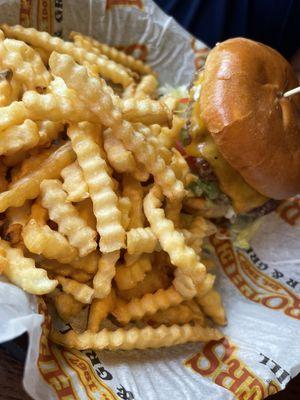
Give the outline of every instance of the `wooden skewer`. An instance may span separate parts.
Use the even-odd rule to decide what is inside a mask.
[[[297,87],[288,91],[283,94],[283,97],[287,97],[292,96],[298,93],[300,93],[300,86]]]

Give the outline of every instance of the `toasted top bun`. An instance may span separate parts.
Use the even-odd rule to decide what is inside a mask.
[[[285,199],[300,192],[300,94],[284,98],[283,93],[298,86],[298,81],[290,65],[279,53],[267,46],[244,38],[234,38],[218,44],[210,53],[205,64],[204,77],[200,98],[201,117],[223,156],[233,168],[239,172],[247,183],[265,196],[276,199]]]

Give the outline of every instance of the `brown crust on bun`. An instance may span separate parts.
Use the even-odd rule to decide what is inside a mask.
[[[298,86],[298,81],[290,65],[279,53],[265,45],[243,38],[234,38],[219,44],[210,52],[205,65],[204,80],[202,87],[200,98],[201,117],[206,125],[221,153],[231,166],[241,174],[245,181],[263,195],[276,199],[283,199],[300,193],[300,93],[284,99],[283,93]]]

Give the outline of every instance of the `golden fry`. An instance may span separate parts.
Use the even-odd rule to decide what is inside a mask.
[[[47,87],[51,80],[51,76],[44,65],[43,62],[38,53],[24,42],[12,39],[5,39],[4,41],[0,41],[0,53],[1,63],[4,67],[12,70],[15,78],[21,83],[25,85],[26,89],[34,89],[38,87]]]
[[[181,181],[177,180],[173,171],[157,153],[155,148],[151,143],[146,140],[144,135],[137,130],[133,130],[133,127],[127,121],[123,121],[121,124],[115,125],[112,129],[113,134],[122,141],[126,148],[132,151],[138,161],[144,164],[146,170],[153,175],[155,180],[162,188],[166,196],[171,199],[178,198],[183,198],[185,193],[183,185]]]
[[[112,313],[117,319],[120,323],[125,324],[133,320],[138,320],[142,319],[146,315],[151,315],[155,314],[159,310],[164,310],[172,306],[178,305],[184,301],[184,299],[178,291],[172,286],[165,290],[161,289],[156,292],[152,294],[147,294],[140,298],[134,298],[127,303],[127,304],[122,301],[117,302],[117,304]]]
[[[91,274],[95,274],[96,273],[98,269],[98,265],[100,256],[100,252],[96,250],[90,253],[84,257],[80,257],[71,261],[70,264],[73,268],[84,271],[87,273]]]
[[[123,99],[120,105],[120,107],[124,119],[133,123],[137,122],[142,123],[146,125],[159,124],[163,126],[165,125],[169,126],[171,121],[171,115],[170,111],[166,105],[160,101],[154,100],[148,99],[150,98],[142,99],[137,98],[133,98]]]
[[[183,118],[173,115],[172,124],[171,128],[165,127],[162,128],[160,134],[158,138],[160,143],[164,146],[170,149],[171,148],[175,145],[176,140],[178,140],[180,131],[184,126],[186,122]]]
[[[39,135],[40,137],[39,142],[39,146],[43,146],[47,147],[51,144],[53,140],[57,139],[60,134],[64,131],[64,124],[60,122],[55,122],[47,120],[43,120],[45,121],[38,121]]]
[[[118,293],[119,297],[124,300],[129,301],[133,298],[139,298],[143,297],[146,293],[153,293],[161,289],[165,289],[170,286],[170,280],[166,273],[161,272],[154,268],[146,274],[145,278],[137,284],[134,288],[126,290],[119,290]]]
[[[119,207],[121,214],[121,219],[122,225],[125,231],[127,230],[130,223],[130,213],[132,206],[130,199],[127,197],[119,197]]]
[[[96,231],[97,229],[97,223],[96,218],[93,211],[93,204],[90,198],[88,198],[76,204],[76,208],[81,218],[86,221],[87,225]]]
[[[75,299],[71,294],[67,294],[67,293],[62,292],[57,294],[54,297],[54,303],[58,314],[63,321],[68,322],[70,318],[76,316],[82,309],[84,305],[80,302]]]
[[[2,274],[5,269],[6,269],[8,265],[8,261],[6,257],[6,250],[4,248],[0,248],[0,275]]]
[[[132,229],[127,232],[127,250],[128,254],[132,254],[151,253],[155,251],[158,247],[159,243],[157,238],[152,231],[150,227],[145,228],[138,228]]]
[[[136,168],[136,162],[131,152],[125,148],[122,142],[113,136],[110,129],[108,129],[103,132],[104,142],[104,148],[107,155],[107,159],[114,170],[120,173],[133,172]]]
[[[142,185],[135,179],[129,174],[125,174],[122,179],[123,191],[123,195],[129,198],[130,201],[133,206],[130,211],[129,218],[130,216],[130,221],[128,229],[143,227],[145,219],[143,211],[143,201],[144,191]]]
[[[68,132],[74,151],[76,152],[78,161],[89,189],[90,196],[92,200],[94,212],[97,220],[97,230],[100,235],[100,251],[107,253],[123,248],[125,245],[125,232],[121,223],[121,213],[118,207],[118,198],[114,190],[114,184],[108,172],[105,160],[101,157],[99,145],[95,141],[93,136],[97,128],[87,123],[83,123],[76,126],[69,127]]]
[[[10,105],[12,102],[20,100],[22,93],[22,86],[20,82],[18,82],[12,74],[12,70],[8,69],[0,72],[0,106],[3,107]]]
[[[37,262],[39,265],[48,271],[53,274],[69,277],[79,282],[85,283],[91,281],[92,277],[92,276],[84,271],[77,269],[73,268],[71,265],[65,264],[61,264],[57,261],[55,260],[43,259]]]
[[[67,194],[65,193],[59,180],[54,180],[46,179],[48,180],[43,180],[40,186],[41,192],[41,200],[43,207],[47,208],[49,213],[50,219],[58,224],[58,230],[61,234],[66,235],[71,245],[78,249],[80,256],[82,257],[90,253],[97,248],[97,244],[95,240],[96,232],[92,230],[80,216],[76,209],[72,204],[67,202]]]
[[[146,322],[151,324],[162,325],[160,324],[172,325],[176,324],[180,325],[191,322],[191,321],[195,321],[202,326],[204,326],[204,315],[201,311],[199,306],[197,310],[197,305],[191,300],[165,310],[160,310],[155,314],[149,317],[145,317]]]
[[[74,202],[79,202],[89,197],[88,187],[84,179],[83,173],[77,161],[74,162],[66,167],[61,171],[61,175],[64,180],[63,184],[63,188],[68,195],[67,197],[67,201]]]
[[[180,214],[182,206],[182,202],[181,201],[176,199],[171,201],[172,200],[167,199],[166,203],[165,212],[166,218],[172,221],[174,225],[175,228],[178,228],[180,225]]]
[[[207,327],[203,327],[198,324],[185,324],[181,326],[175,325],[168,327],[162,325],[156,329],[149,326],[141,329],[136,328],[124,329],[118,329],[112,332],[105,329],[98,333],[93,333],[89,331],[79,334],[72,330],[62,334],[58,331],[52,330],[50,334],[50,338],[53,342],[68,348],[74,348],[80,350],[90,349],[99,350],[107,349],[112,350],[116,350],[120,349],[124,350],[168,347],[189,342],[208,342],[214,340],[220,340],[223,336],[218,330]]]
[[[40,166],[38,170],[33,171],[24,176],[12,184],[8,190],[0,194],[0,212],[4,211],[9,207],[17,207],[22,206],[27,199],[34,199],[39,195],[40,189],[40,183],[47,178],[57,178],[64,167],[74,161],[75,155],[69,143],[62,146],[46,159]]]
[[[61,263],[69,263],[75,259],[78,255],[77,249],[70,244],[64,236],[60,233],[53,230],[47,225],[40,225],[35,219],[31,219],[23,229],[22,234],[23,239],[25,245],[29,251],[35,254],[43,255],[45,258],[54,259]]]
[[[158,87],[158,83],[157,79],[154,75],[150,74],[143,76],[140,82],[137,86],[134,95],[135,98],[144,98],[145,96],[154,97],[156,96],[156,91]]]
[[[116,270],[115,266],[120,256],[120,251],[114,251],[114,252],[102,254],[99,260],[98,266],[98,270],[93,280],[94,293],[94,297],[99,299],[106,297],[110,293],[112,280],[114,278]]]
[[[21,164],[12,169],[11,175],[12,179],[11,186],[18,180],[27,175],[40,168],[41,164],[49,158],[51,154],[58,150],[58,146],[56,145],[46,149],[41,149],[38,153],[34,148],[31,155],[21,152],[11,156],[11,158],[5,156],[6,165],[11,166],[11,163],[15,164],[19,164],[20,161]],[[25,157],[20,160],[17,159],[13,160],[13,156],[19,155],[18,154]]]
[[[118,63],[119,63],[141,74],[154,74],[150,66],[146,65],[140,60],[138,60],[131,56],[123,52],[118,50],[115,48],[99,42],[91,37],[82,35],[82,34],[75,32],[71,32],[70,36],[76,44],[83,45],[86,50],[96,48],[104,55]]]
[[[74,43],[64,41],[57,37],[53,37],[45,32],[40,32],[32,28],[24,28],[20,25],[10,26],[4,24],[0,26],[6,36],[22,40],[34,47],[39,47],[44,49],[49,52],[54,52],[63,53],[73,57],[75,61],[82,64],[85,61],[96,66],[98,71],[104,78],[112,80],[115,83],[120,83],[125,87],[131,83],[132,79],[127,72],[125,68],[106,58],[90,53],[83,49],[76,47]]]
[[[47,277],[47,273],[44,269],[36,268],[33,259],[24,257],[21,249],[10,247],[9,243],[3,240],[0,240],[0,248],[6,252],[6,257],[8,262],[3,272],[4,275],[13,283],[29,293],[39,295],[47,294],[54,290],[57,285],[57,280],[52,280]]]
[[[37,124],[31,120],[26,120],[20,125],[12,126],[0,132],[0,155],[8,155],[16,153],[20,151],[24,151],[34,147],[39,143],[40,138]]]
[[[94,290],[86,284],[77,282],[76,280],[66,278],[62,276],[56,276],[56,278],[61,286],[62,286],[63,291],[68,294],[71,294],[74,298],[76,300],[84,304],[90,304],[92,300],[94,292]]]
[[[138,282],[142,281],[144,279],[147,272],[151,271],[152,267],[151,258],[147,255],[142,255],[137,261],[129,265],[122,265],[117,267],[115,277],[115,281],[117,285],[118,289],[123,290],[131,289],[136,286]]]
[[[221,325],[226,325],[227,321],[225,311],[220,294],[216,290],[212,288],[203,296],[199,295],[195,298],[201,307],[206,315],[210,317],[216,324]]]
[[[88,109],[87,105],[79,99],[77,94],[73,89],[68,89],[63,80],[59,78],[56,78],[49,87],[49,93],[45,94],[39,94],[35,91],[26,91],[22,99],[24,104],[30,112],[27,112],[30,118],[37,120],[43,120],[47,119],[53,122],[79,122],[83,120],[87,120],[93,122],[99,122],[99,118],[93,112]]]
[[[173,222],[166,218],[164,211],[161,207],[163,197],[160,189],[158,186],[154,186],[145,198],[144,203],[144,208],[145,214],[150,224],[152,230],[159,240],[162,249],[169,254],[172,264],[176,266],[182,270],[184,274],[191,278],[195,284],[200,284],[204,279],[206,272],[205,266],[200,262],[199,258],[192,248],[186,246],[183,235],[178,231],[175,230]],[[174,281],[174,286],[179,289],[179,282],[181,291],[182,285],[176,277]]]
[[[94,114],[98,116],[100,122],[106,126],[110,126],[118,122],[121,116],[118,110],[113,107],[111,96],[107,94],[103,88],[106,84],[100,80],[89,76],[86,68],[75,63],[71,56],[60,54],[53,52],[49,60],[49,64],[54,75],[63,79],[68,88],[76,91],[77,95],[88,107]]]
[[[6,212],[6,216],[8,223],[7,229],[5,231],[5,238],[12,244],[17,244],[22,241],[22,229],[26,224],[30,216],[30,201],[26,201],[22,207],[14,208],[8,208]]]
[[[4,130],[11,127],[12,126],[22,124],[25,120],[26,119],[30,118],[30,113],[23,102],[21,101],[14,101],[9,105],[5,107],[1,107],[0,122],[0,131]]]
[[[101,322],[105,319],[112,310],[114,308],[115,302],[115,294],[113,289],[112,289],[109,295],[102,299],[93,299],[93,300],[90,307],[89,314],[87,329],[90,331],[95,333],[99,331]]]

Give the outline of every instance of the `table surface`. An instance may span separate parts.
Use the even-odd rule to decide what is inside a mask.
[[[17,361],[8,354],[6,350],[0,348],[0,400],[29,400],[31,399],[25,392],[22,386],[23,365],[22,362]],[[268,400],[300,400],[300,375],[289,384],[287,389],[279,393],[274,396],[268,398]]]

